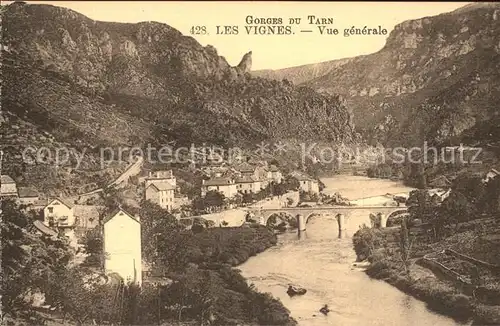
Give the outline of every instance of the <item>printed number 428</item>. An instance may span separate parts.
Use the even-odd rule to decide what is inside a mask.
[[[199,35],[203,35],[207,34],[206,26],[192,26],[190,30],[190,34]]]

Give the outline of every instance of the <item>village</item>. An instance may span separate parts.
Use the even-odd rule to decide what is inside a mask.
[[[106,257],[103,268],[106,275],[118,275],[122,279],[142,284],[143,275],[150,275],[149,268],[152,262],[145,262],[141,253],[141,216],[129,212],[119,205],[107,209],[102,203],[96,204],[106,191],[113,191],[121,195],[126,194],[125,202],[132,206],[138,206],[139,201],[146,200],[169,212],[189,228],[197,221],[204,220],[204,227],[237,227],[243,225],[248,219],[244,211],[238,208],[250,205],[281,207],[299,203],[298,193],[316,195],[320,193],[319,181],[299,171],[294,171],[285,177],[277,166],[263,162],[250,163],[246,162],[231,167],[224,165],[202,167],[203,177],[199,190],[200,197],[190,199],[180,192],[176,177],[172,170],[153,170],[145,168],[142,157],[138,157],[124,172],[105,189],[99,189],[71,197],[47,197],[31,187],[18,186],[9,175],[1,175],[1,198],[12,198],[26,211],[34,212],[38,218],[33,224],[39,234],[57,237],[61,235],[65,235],[76,252],[84,255],[85,250],[83,240],[89,231],[98,229],[102,233],[104,250]],[[293,179],[293,185],[289,185],[289,179]],[[281,195],[292,194],[286,198]]]

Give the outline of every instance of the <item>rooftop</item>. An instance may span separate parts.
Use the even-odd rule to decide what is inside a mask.
[[[19,197],[23,198],[30,197],[38,197],[39,195],[36,189],[27,187],[19,187],[18,190]]]
[[[153,182],[147,187],[154,187],[158,190],[160,191],[164,191],[175,190],[175,187],[169,182]]]
[[[241,177],[236,179],[236,183],[251,183],[259,181],[258,179],[253,176],[243,176]]]
[[[51,204],[55,201],[57,200],[58,201],[69,208],[73,208],[74,206],[74,204],[69,202],[70,201],[63,200],[60,198],[55,198],[51,200],[50,200],[47,206]]]
[[[443,176],[440,176],[430,181],[430,184],[436,183],[438,181],[442,181],[446,183],[446,184],[450,184],[451,185],[452,183],[447,177],[442,175]]]
[[[237,170],[241,172],[254,172],[256,168],[250,164],[246,162],[244,162],[236,167]]]
[[[35,220],[33,223],[34,226],[41,232],[47,235],[53,236],[57,236],[57,232],[46,226],[40,221],[39,220]]]
[[[223,177],[215,177],[204,181],[203,185],[208,186],[228,185],[234,183],[232,179],[231,178]]]
[[[1,175],[1,184],[14,183],[16,182],[10,177],[11,176],[6,175]]]
[[[292,174],[290,174],[298,180],[301,181],[317,181],[307,175],[306,175],[303,173],[299,172],[295,171],[297,172],[292,172]]]
[[[103,223],[104,224],[111,220],[114,217],[121,212],[122,213],[128,216],[139,223],[140,223],[140,221],[138,217],[134,215],[127,212],[121,208],[117,208],[110,214],[106,217],[104,218]]]

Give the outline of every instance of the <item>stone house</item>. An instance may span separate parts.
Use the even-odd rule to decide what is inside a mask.
[[[175,198],[174,194],[175,190],[175,186],[174,186],[169,182],[156,182],[154,183],[150,183],[146,188],[145,195],[145,199],[157,204],[163,208],[171,211],[173,208]]]

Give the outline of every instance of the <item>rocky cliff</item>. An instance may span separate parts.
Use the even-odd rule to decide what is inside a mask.
[[[495,3],[469,5],[449,13],[404,22],[396,26],[389,36],[383,49],[375,54],[270,72],[254,72],[258,75],[279,79],[285,78],[311,87],[318,91],[343,95],[352,109],[355,123],[366,136],[379,141],[391,143],[417,143],[427,140],[442,142],[458,140],[477,125],[486,121],[494,121],[487,129],[495,129],[499,124],[499,111],[497,103],[500,99],[500,4]]]
[[[3,9],[3,38],[2,42],[4,87],[3,108],[21,118],[39,125],[59,139],[70,142],[79,141],[94,145],[162,143],[174,141],[178,143],[252,144],[265,139],[301,138],[352,141],[354,136],[349,114],[341,100],[337,96],[321,95],[310,89],[295,87],[287,82],[279,82],[250,76],[251,52],[247,53],[237,67],[231,67],[212,45],[204,47],[191,37],[187,37],[168,25],[155,22],[131,24],[94,21],[72,10],[53,6],[14,3]]]

